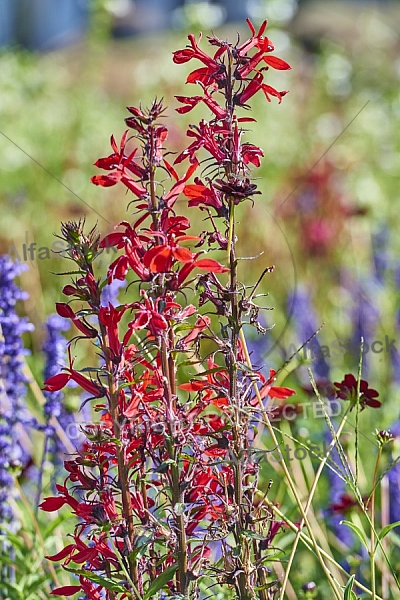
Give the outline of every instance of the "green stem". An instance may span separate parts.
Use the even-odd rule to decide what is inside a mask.
[[[375,557],[375,501],[376,483],[378,472],[379,465],[382,453],[382,446],[380,446],[378,452],[377,460],[376,460],[373,478],[373,486],[370,500],[371,512],[371,526],[370,547],[370,551],[369,553],[370,557],[371,579],[372,600],[376,600],[376,580]],[[365,507],[368,509],[368,506]]]
[[[304,511],[305,515],[307,515],[311,505],[313,497],[315,493],[319,479],[331,452],[336,444],[336,439],[339,438],[347,420],[348,410],[344,415],[339,425],[336,435],[332,440],[325,455],[322,459],[315,476]],[[292,548],[288,563],[286,568],[285,575],[282,585],[281,591],[280,600],[284,600],[285,589],[288,583],[289,575],[293,562],[298,543],[300,539],[301,530],[305,524],[305,519],[302,518],[292,546]]]
[[[294,523],[281,511],[270,501],[265,497],[264,501],[277,515],[277,516],[287,524],[291,530],[297,533],[298,529],[297,525]],[[334,558],[328,554],[328,553],[318,546],[319,551],[322,556],[339,570],[345,575],[347,579],[350,577],[350,573],[347,572],[340,564],[336,562]],[[300,532],[300,537],[301,541],[310,549],[312,549],[313,545],[315,550],[315,546],[310,537],[308,537],[304,532]],[[354,579],[354,584],[371,597],[372,592],[360,582]],[[376,595],[376,600],[384,600],[378,595]]]
[[[289,470],[283,457],[282,458],[280,463],[282,466],[285,476],[305,524],[306,525],[314,548],[320,564],[326,576],[334,594],[337,600],[342,600],[342,596],[338,585],[325,563],[319,547],[317,543],[307,516],[304,509],[295,484],[290,474]],[[268,430],[270,434],[273,443],[277,448],[279,444],[267,412],[264,408],[256,380],[253,385],[256,396]],[[252,365],[245,338],[243,331],[241,329],[240,335],[247,364],[252,369]],[[296,533],[298,529],[296,526]]]
[[[172,378],[175,368],[174,363],[171,356],[169,356],[165,339],[161,339],[161,361],[164,380],[164,391],[166,399],[168,415],[168,428],[170,440],[167,446],[170,459],[174,461],[170,468],[172,485],[171,494],[172,505],[173,510],[177,504],[181,503],[181,499],[179,468],[176,454],[174,446],[174,440],[176,436],[175,425],[175,418],[174,393],[176,384],[174,375]],[[178,545],[177,562],[178,560],[178,570],[176,576],[176,580],[178,591],[186,597],[188,592],[187,569],[187,544],[184,520],[183,515],[177,515],[175,520],[177,529]]]

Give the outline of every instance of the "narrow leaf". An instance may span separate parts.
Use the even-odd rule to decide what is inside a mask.
[[[357,598],[355,594],[352,590],[353,584],[355,579],[355,575],[353,574],[350,578],[348,582],[345,587],[344,594],[344,600],[357,600]]]
[[[151,584],[148,589],[143,596],[143,600],[148,600],[154,597],[155,593],[161,589],[170,581],[171,581],[174,575],[178,568],[177,563],[166,568]]]
[[[342,524],[346,525],[352,529],[366,549],[368,549],[368,544],[364,534],[362,530],[353,523],[349,521],[345,520],[340,521],[341,526]]]

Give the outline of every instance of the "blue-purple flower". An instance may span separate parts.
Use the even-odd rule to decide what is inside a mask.
[[[288,296],[288,310],[299,345],[303,344],[315,334],[321,324],[318,321],[310,296],[306,290],[299,287]],[[316,378],[317,382],[323,380],[325,381],[329,379],[330,368],[324,357],[322,349],[318,340],[315,336],[306,346],[307,351],[307,355],[311,355],[313,362],[313,372]]]
[[[389,484],[389,511],[390,523],[394,523],[400,521],[400,492],[399,494],[400,486],[400,458],[398,455],[395,459],[395,463],[388,473],[387,476]],[[397,420],[390,429],[390,432],[395,438],[400,439],[400,420]],[[400,534],[400,526],[395,528],[395,533]]]
[[[18,427],[25,427],[35,425],[35,421],[30,415],[25,405],[26,385],[29,381],[24,373],[24,357],[27,353],[23,345],[22,335],[34,328],[27,318],[20,317],[15,309],[18,302],[27,298],[27,294],[16,285],[15,279],[26,267],[19,263],[15,263],[6,254],[0,258],[0,524],[11,523],[13,516],[9,504],[10,497],[13,493],[13,469],[22,465],[26,458],[24,451],[19,440]]]

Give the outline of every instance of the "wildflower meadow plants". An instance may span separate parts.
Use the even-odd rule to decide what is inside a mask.
[[[274,482],[261,478],[260,450],[267,436],[270,451],[282,444],[267,407],[268,398],[283,401],[296,393],[290,388],[281,386],[273,369],[267,378],[252,364],[245,337],[246,328],[253,327],[262,335],[266,331],[259,321],[260,284],[274,266],[264,266],[257,281],[242,283],[238,278],[237,223],[239,204],[248,200],[255,202],[259,193],[250,169],[259,166],[264,151],[247,141],[250,101],[257,92],[281,102],[286,93],[269,86],[265,76],[270,68],[286,71],[290,66],[272,53],[275,47],[265,34],[266,20],[257,32],[249,20],[250,38],[233,44],[215,37],[208,38],[212,53],[204,52],[192,34],[188,46],[172,55],[177,65],[198,59],[202,65],[188,75],[187,83],[199,85],[200,96],[177,96],[180,115],[204,104],[211,113],[211,120],[188,126],[189,145],[176,156],[166,146],[168,136],[163,101],[155,99],[149,108],[128,107],[127,129],[119,143],[111,136],[112,153],[94,163],[106,173],[93,176],[92,183],[105,188],[121,183],[128,189],[133,222],[123,221],[103,237],[94,228],[86,233],[84,220],[63,223],[61,232],[73,278],[62,290],[69,301],[56,304],[57,315],[75,325],[77,335],[70,341],[94,345],[100,363],[78,365],[70,343],[68,366],[46,379],[44,392],[57,395],[70,381],[81,387],[99,418],[83,428],[86,438],[78,453],[65,461],[65,481],[56,484],[58,495],[44,498],[40,508],[51,513],[67,505],[77,518],[68,544],[49,559],[60,562],[76,579],[75,584],[58,586],[51,594],[63,596],[83,595],[90,599],[233,598],[242,600],[294,598],[288,579],[299,540],[314,552],[332,598],[354,599],[353,584],[377,600],[375,568],[371,588],[356,580],[319,543],[309,511],[319,477],[331,451],[338,443],[340,459],[346,460],[339,439],[351,408],[377,407],[376,392],[349,374],[338,387],[341,399],[351,401],[335,433],[326,409],[332,440],[316,474],[306,503],[284,458],[276,468],[277,479],[284,481],[293,504],[289,513],[282,512],[274,497]],[[205,217],[205,230],[191,232],[189,217],[178,214],[176,201],[182,196]],[[96,268],[98,259],[110,247],[116,250],[106,275]],[[371,566],[382,544],[372,522],[370,549]],[[290,534],[293,548],[288,562],[278,540]],[[126,284],[115,294],[105,293],[116,281]],[[389,585],[398,582],[392,568],[386,576]],[[346,461],[345,478],[352,478]],[[314,589],[310,582],[304,594]]]

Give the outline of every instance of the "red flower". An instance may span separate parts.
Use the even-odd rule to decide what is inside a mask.
[[[56,310],[59,316],[71,319],[74,324],[85,336],[89,338],[93,338],[97,337],[98,333],[95,329],[87,325],[80,319],[76,315],[68,304],[64,303],[56,303]]]
[[[357,397],[357,392],[358,386],[356,378],[351,374],[346,374],[342,382],[335,382],[334,385],[337,389],[336,394],[337,398],[350,401],[351,405],[350,412],[358,403],[360,406],[360,410],[364,410],[365,406],[370,406],[372,408],[378,408],[381,406],[381,402],[376,399],[380,394],[375,389],[369,388],[367,381],[361,379],[360,384],[359,397]]]
[[[188,348],[191,342],[197,339],[200,333],[205,329],[209,327],[211,321],[208,316],[204,315],[199,317],[198,318],[191,332],[179,341],[179,348],[184,350]]]
[[[227,136],[229,132],[217,125],[208,123],[204,120],[199,122],[199,126],[192,126],[187,132],[187,136],[194,138],[196,140],[175,159],[174,163],[177,164],[189,157],[191,163],[198,163],[195,154],[200,148],[204,147],[215,159],[219,164],[223,164],[226,161],[227,155],[223,145],[220,139],[217,139],[217,136]]]
[[[164,244],[156,245],[145,253],[143,260],[145,266],[153,273],[161,273],[171,271],[175,260],[182,263],[190,263],[194,260],[195,256],[189,249],[179,246],[179,241],[195,240],[197,241],[201,238],[194,236],[187,236],[185,235],[177,237],[173,234],[166,239]],[[161,234],[157,234],[158,238]]]
[[[263,83],[263,75],[259,71],[254,77],[248,84],[243,91],[237,93],[234,98],[234,103],[239,106],[245,106],[247,101],[252,97],[259,91],[262,90],[267,100],[270,101],[270,95],[278,98],[281,104],[282,99],[287,93],[287,91],[283,91],[279,92],[274,88],[268,85]]]
[[[198,379],[192,379],[189,383],[181,384],[178,388],[190,392],[204,392],[204,397],[203,398],[206,403],[210,403],[218,408],[222,408],[229,405],[229,399],[228,401],[230,387],[229,382],[229,376],[226,369],[217,365],[210,357],[207,362],[207,370],[213,372],[208,372],[205,377],[202,377]]]
[[[119,249],[125,248],[125,254],[121,256],[112,263],[108,270],[108,279],[110,284],[115,278],[121,280],[125,279],[129,265],[142,281],[148,281],[151,277],[149,270],[143,266],[143,257],[145,253],[145,249],[143,245],[144,238],[141,238],[132,226],[128,222],[123,221],[116,227],[125,226],[124,232],[116,232],[109,234],[100,242],[99,247],[104,248],[115,247]]]
[[[350,495],[344,492],[336,502],[329,505],[329,510],[333,513],[345,513],[350,509],[358,505],[358,502]]]
[[[126,131],[121,140],[119,149],[113,136],[111,138],[111,145],[114,152],[107,157],[98,159],[94,165],[100,168],[112,172],[108,175],[96,175],[91,178],[92,183],[104,187],[109,187],[114,185],[121,181],[131,191],[140,198],[147,195],[147,190],[141,185],[133,179],[131,173],[141,178],[144,173],[144,169],[137,164],[133,159],[137,151],[137,148],[127,156],[124,152],[129,131]]]
[[[254,164],[256,167],[260,167],[260,157],[263,157],[264,155],[263,151],[258,147],[254,145],[250,144],[242,144],[241,146],[242,160],[246,165],[250,163]]]
[[[276,378],[275,376],[276,372],[274,369],[270,369],[270,377],[266,382],[264,376],[261,375],[261,380],[265,382],[260,389],[261,400],[267,396],[271,398],[286,399],[291,396],[296,394],[296,391],[290,388],[284,387],[278,387],[272,385]]]
[[[175,110],[179,113],[182,114],[186,113],[190,111],[200,102],[204,102],[208,107],[214,114],[218,120],[224,119],[227,115],[227,111],[220,106],[208,91],[204,87],[204,96],[184,97],[186,96],[174,96],[177,100],[185,105],[184,107],[180,107]]]
[[[122,309],[116,309],[110,303],[108,307],[102,307],[99,312],[99,320],[106,328],[108,336],[109,346],[113,353],[117,356],[119,355],[121,348],[121,344],[119,340],[118,325],[124,314],[131,306],[130,304],[126,304]]]
[[[71,379],[94,397],[99,398],[104,396],[106,392],[104,388],[92,380],[87,378],[77,371],[73,369],[73,360],[71,359],[70,350],[69,351],[70,368],[63,369],[68,373],[61,373],[53,376],[46,380],[45,383],[44,391],[52,392],[61,390]]]
[[[193,34],[189,34],[188,38],[190,42],[190,47],[186,47],[185,49],[173,52],[173,62],[177,64],[182,64],[187,62],[193,59],[198,59],[210,69],[219,70],[219,65],[216,61],[201,50]],[[199,39],[201,41],[201,34]],[[218,50],[217,53],[218,56]]]
[[[222,203],[220,192],[215,189],[212,183],[210,183],[209,187],[203,184],[199,178],[195,178],[195,183],[184,186],[183,194],[189,199],[188,206],[202,206],[215,208],[218,216],[223,216],[226,210]]]
[[[127,332],[124,337],[123,344],[127,344],[134,330],[147,328],[152,335],[156,336],[160,335],[168,328],[168,324],[166,320],[163,316],[157,309],[161,299],[159,299],[155,304],[152,299],[148,298],[146,294],[142,292],[144,300],[143,302],[136,302],[132,304],[132,308],[136,309],[135,319],[129,323]]]

